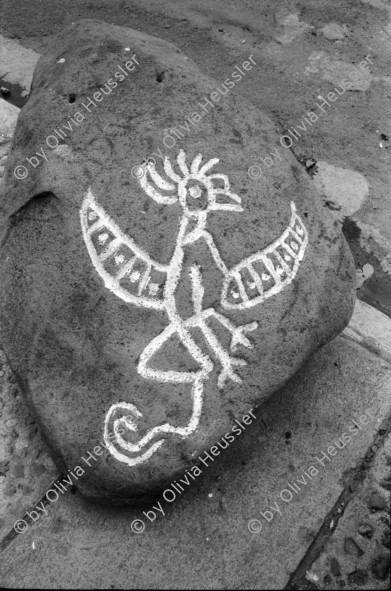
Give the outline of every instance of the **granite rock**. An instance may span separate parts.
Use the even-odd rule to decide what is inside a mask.
[[[250,425],[252,410],[289,380],[310,354],[338,334],[349,322],[354,303],[354,263],[338,222],[333,219],[289,150],[283,162],[258,179],[251,179],[246,172],[260,155],[277,145],[279,136],[269,118],[239,96],[240,80],[258,66],[252,55],[246,55],[223,84],[209,79],[173,45],[132,30],[85,19],[65,29],[39,60],[34,74],[30,99],[20,113],[5,171],[0,202],[0,337],[8,360],[52,450],[59,467],[84,495],[105,502],[117,503],[150,497],[176,478],[189,479],[205,453],[225,448],[238,436],[238,423]]]

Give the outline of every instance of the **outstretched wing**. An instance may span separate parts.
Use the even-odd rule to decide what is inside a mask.
[[[95,268],[104,281],[105,286],[116,295],[123,300],[141,307],[157,309],[165,309],[163,298],[163,290],[167,275],[168,266],[160,264],[152,260],[130,237],[126,236],[96,201],[94,196],[89,188],[83,201],[80,213],[82,232],[92,262]]]
[[[308,240],[308,233],[300,217],[298,215],[293,200],[290,205],[292,214],[289,225],[280,237],[265,249],[250,256],[234,267],[226,275],[223,286],[221,300],[222,306],[227,309],[240,310],[252,307],[262,302],[266,299],[278,293],[293,281],[304,255]]]

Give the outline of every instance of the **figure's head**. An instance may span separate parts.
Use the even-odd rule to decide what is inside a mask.
[[[150,163],[146,165],[145,173],[140,180],[140,184],[146,193],[158,203],[171,204],[179,200],[186,217],[197,218],[209,211],[220,210],[242,212],[241,198],[230,190],[230,184],[227,176],[223,174],[206,174],[220,160],[216,159],[211,159],[201,166],[202,155],[198,154],[193,161],[189,169],[187,165],[185,152],[181,150],[176,159],[181,175],[175,172],[168,158],[164,159],[164,170],[167,176],[172,182],[168,182],[156,172],[155,165]],[[159,189],[167,194],[162,194],[156,190],[147,177],[148,173],[151,179]]]

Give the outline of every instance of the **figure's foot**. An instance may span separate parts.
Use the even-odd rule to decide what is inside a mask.
[[[255,330],[258,326],[258,322],[253,322],[248,324],[236,327],[232,331],[232,338],[230,346],[231,350],[235,351],[239,344],[252,350],[253,346],[251,342],[245,335],[246,332],[251,332]]]
[[[221,390],[223,388],[226,380],[229,379],[237,383],[243,382],[239,375],[234,372],[233,367],[234,365],[239,366],[244,366],[248,364],[245,360],[232,357],[229,357],[229,363],[224,364],[221,372],[218,378],[218,386]]]

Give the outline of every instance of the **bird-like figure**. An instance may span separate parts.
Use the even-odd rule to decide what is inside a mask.
[[[144,192],[157,203],[170,205],[179,202],[182,214],[173,254],[168,264],[156,262],[128,236],[123,232],[98,203],[90,188],[85,196],[80,211],[82,232],[93,265],[109,290],[124,301],[140,307],[156,310],[166,314],[168,326],[146,346],[139,359],[138,372],[143,378],[162,382],[191,384],[192,414],[186,426],[178,428],[166,423],[151,428],[136,444],[122,437],[125,428],[137,434],[137,423],[143,416],[135,404],[126,401],[113,404],[106,414],[104,436],[108,449],[117,460],[131,466],[147,461],[159,448],[169,435],[184,438],[195,432],[200,422],[202,411],[204,384],[218,362],[221,369],[218,378],[218,387],[222,389],[228,379],[241,384],[237,368],[245,366],[247,362],[234,354],[239,347],[253,348],[248,334],[258,329],[257,321],[237,327],[231,319],[213,308],[204,305],[204,284],[201,265],[194,264],[186,271],[191,287],[192,313],[186,317],[180,313],[177,301],[178,285],[183,280],[185,249],[200,240],[206,244],[216,266],[222,274],[221,307],[227,311],[244,310],[257,305],[279,292],[293,281],[304,255],[308,240],[308,233],[292,201],[290,223],[281,236],[266,248],[251,255],[229,270],[226,265],[207,226],[209,211],[242,212],[241,198],[231,190],[227,174],[207,174],[220,161],[215,158],[202,164],[202,155],[198,154],[188,167],[185,151],[179,150],[175,170],[167,156],[164,160],[164,178],[156,169],[156,164],[145,163],[139,181]],[[199,368],[189,372],[153,368],[152,359],[170,339],[178,337]],[[212,318],[231,333],[230,351],[226,350],[210,325]],[[204,347],[197,343],[192,332],[199,328],[205,340]]]

